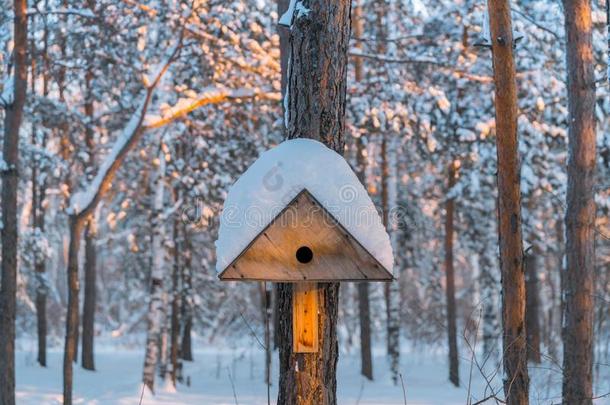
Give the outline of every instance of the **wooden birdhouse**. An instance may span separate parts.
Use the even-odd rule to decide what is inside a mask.
[[[318,282],[359,281],[392,281],[392,253],[389,238],[366,191],[343,158],[320,143],[312,140],[299,139],[285,142],[262,155],[232,187],[225,202],[217,246],[219,278],[224,281],[265,281],[294,283],[293,300],[293,339],[295,352],[316,352],[318,343]]]
[[[321,204],[307,189],[303,189],[252,241],[228,267],[220,273],[219,278],[223,280],[250,280],[284,282],[366,281],[392,281],[392,274],[383,267]]]

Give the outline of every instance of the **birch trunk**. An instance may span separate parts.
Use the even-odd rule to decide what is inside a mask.
[[[164,229],[163,231],[162,213],[164,197],[164,185],[165,157],[162,151],[159,156],[159,165],[154,187],[155,191],[153,205],[152,222],[153,232],[151,246],[153,255],[150,288],[150,297],[148,313],[148,323],[144,365],[143,370],[143,383],[154,393],[155,372],[162,355],[162,333],[167,317],[165,301],[166,297],[164,284],[165,274],[163,242]]]

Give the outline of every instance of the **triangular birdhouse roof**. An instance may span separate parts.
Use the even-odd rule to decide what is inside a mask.
[[[348,232],[307,189],[303,189],[239,255],[218,277],[222,280],[254,280],[284,282],[324,281],[392,281],[392,274]]]
[[[343,157],[319,142],[309,139],[295,139],[286,141],[265,152],[250,166],[230,188],[224,203],[216,244],[216,269],[226,279],[230,273],[223,273],[239,258],[244,259],[245,252],[261,238],[267,228],[276,227],[281,215],[287,215],[310,199],[318,205],[316,216],[334,219],[332,235],[340,233],[347,234],[353,241],[349,244],[354,246],[360,258],[364,258],[366,252],[391,275],[393,265],[393,254],[389,236],[377,210],[367,192]],[[310,244],[317,240],[306,227],[300,227],[300,231]],[[344,279],[356,279],[353,272]],[[336,270],[327,270],[327,277],[334,277],[329,273]],[[306,200],[300,199],[300,194],[305,194]]]

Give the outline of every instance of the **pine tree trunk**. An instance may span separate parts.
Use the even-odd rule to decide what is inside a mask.
[[[68,294],[68,305],[66,317],[66,331],[64,353],[63,376],[63,405],[72,405],[73,369],[73,363],[77,355],[76,348],[78,336],[76,331],[79,323],[79,292],[78,257],[80,242],[80,238],[84,220],[78,216],[70,215],[69,220],[70,238],[68,254],[67,276]]]
[[[568,404],[592,404],[593,325],[594,299],[594,269],[595,251],[594,247],[596,207],[594,197],[594,192],[596,157],[596,136],[594,112],[595,108],[595,83],[592,41],[592,25],[591,4],[590,0],[564,0],[565,26],[567,42],[567,64],[569,111],[567,208],[565,212],[566,252],[566,266],[564,287],[565,307],[563,338],[564,346],[563,371],[563,403]]]
[[[517,91],[513,50],[513,41],[511,15],[509,0],[488,0],[495,87],[496,133],[498,168],[498,202],[500,266],[502,275],[503,338],[504,390],[508,405],[528,404],[529,376],[528,378],[525,321],[525,279],[524,275],[520,200],[520,168],[518,152],[517,119]]]
[[[288,125],[287,138],[311,138],[322,142],[339,153],[343,153],[344,143],[347,60],[350,32],[350,0],[325,0],[317,1],[305,0],[301,4],[310,11],[305,14],[295,15],[290,36],[290,61],[288,83],[288,93],[286,97]],[[279,405],[333,405],[337,404],[336,391],[336,368],[338,357],[337,322],[339,283],[322,283],[318,285],[319,297],[319,351],[315,353],[292,353],[292,285],[280,284],[278,288],[280,347],[280,377],[278,399]]]
[[[539,291],[539,287],[537,271],[537,262],[536,251],[527,254],[525,258],[526,286],[526,322],[528,359],[534,363],[538,364],[541,362],[540,341],[540,326]]]
[[[15,405],[15,326],[18,243],[17,201],[18,189],[19,131],[22,122],[23,108],[25,103],[27,86],[27,2],[23,0],[14,0],[14,61],[13,101],[5,107],[3,157],[7,167],[1,172],[2,184],[2,223],[1,236],[2,248],[0,306],[0,405]]]
[[[455,297],[455,282],[453,260],[454,217],[454,198],[448,198],[446,202],[445,235],[444,245],[445,251],[446,294],[448,343],[449,353],[449,380],[457,387],[459,387],[459,364],[458,359],[457,336],[456,308]],[[456,175],[456,163],[452,162],[448,168],[448,191],[455,185]]]
[[[83,368],[89,370],[95,370],[94,357],[95,312],[96,306],[96,256],[95,241],[94,237],[95,233],[95,226],[92,222],[91,218],[87,223],[84,236],[85,248],[84,277],[84,297],[82,323],[82,342],[81,359]]]

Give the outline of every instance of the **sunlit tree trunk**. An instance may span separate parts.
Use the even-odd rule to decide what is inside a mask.
[[[318,140],[339,153],[343,153],[344,144],[347,61],[350,33],[350,0],[331,0],[307,1],[301,3],[310,11],[305,15],[295,16],[290,33],[290,58],[287,95],[286,99],[288,124],[287,137],[291,139],[304,137]],[[319,351],[315,353],[292,353],[292,285],[281,284],[278,290],[280,334],[280,377],[278,395],[278,404],[285,405],[333,405],[337,404],[336,389],[336,369],[338,357],[337,324],[339,283],[320,283],[318,287],[319,297]]]
[[[15,405],[15,327],[16,305],[17,266],[18,250],[18,229],[17,212],[19,153],[19,131],[21,126],[24,106],[26,99],[28,66],[27,61],[27,0],[14,0],[14,11],[13,90],[13,99],[5,106],[4,123],[3,157],[6,167],[1,171],[2,185],[2,217],[1,240],[2,244],[0,306],[0,405]]]
[[[569,105],[568,166],[567,208],[565,212],[566,254],[566,265],[563,295],[565,301],[563,331],[564,352],[563,361],[563,404],[592,404],[592,384],[594,292],[594,273],[595,251],[594,247],[596,207],[594,197],[596,154],[596,136],[594,112],[595,108],[595,83],[592,38],[592,27],[591,4],[590,0],[564,0],[565,29],[567,41],[567,82]]]
[[[522,405],[528,403],[529,380],[527,366],[527,360],[525,320],[525,281],[521,224],[520,166],[518,152],[517,115],[517,91],[513,50],[513,37],[510,4],[509,0],[488,0],[495,89],[496,133],[498,168],[497,178],[498,186],[498,202],[500,267],[502,276],[503,342],[504,390],[508,405]]]

